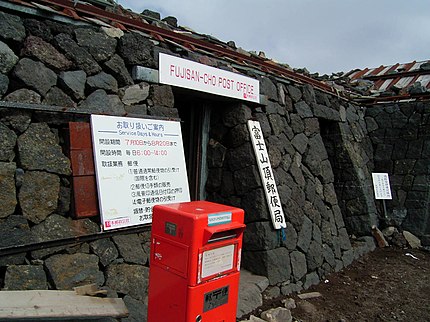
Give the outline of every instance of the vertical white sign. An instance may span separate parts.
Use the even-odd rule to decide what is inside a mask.
[[[392,199],[392,197],[389,179],[388,173],[372,173],[373,184],[375,196],[375,199]]]
[[[190,201],[189,191],[180,124],[179,122],[161,120],[92,115],[91,123],[99,202],[99,206],[104,230],[108,230],[149,223],[152,221],[152,207],[157,204],[161,204]]]
[[[260,174],[265,192],[267,202],[270,212],[274,228],[277,229],[286,228],[286,222],[274,177],[263,135],[259,122],[250,120],[248,122],[248,127],[250,134]]]

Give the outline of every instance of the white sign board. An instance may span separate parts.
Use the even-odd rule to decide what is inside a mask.
[[[180,124],[179,122],[161,120],[92,115],[91,123],[99,203],[103,229],[108,230],[149,223],[152,221],[152,207],[157,204],[161,204],[190,201],[189,191]]]
[[[262,131],[259,122],[257,121],[248,120],[248,127],[250,134],[260,174],[265,192],[267,203],[269,207],[273,225],[275,229],[286,228],[286,222],[274,177]]]
[[[234,253],[235,245],[234,244],[222,247],[221,247],[203,252],[202,265],[202,278],[206,278],[206,277],[224,272],[232,269],[233,267]]]
[[[372,173],[373,184],[375,196],[375,199],[392,199],[392,196],[390,186],[389,177],[387,173]]]
[[[259,103],[259,81],[255,79],[238,74],[191,61],[161,53],[159,55],[159,82],[161,83],[204,92],[243,100],[252,102]]]

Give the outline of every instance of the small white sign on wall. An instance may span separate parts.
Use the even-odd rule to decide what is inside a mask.
[[[152,221],[152,207],[157,204],[163,204],[190,201],[188,182],[183,147],[180,123],[171,121],[95,115],[91,115],[91,123],[93,144],[100,211],[103,229],[108,230],[149,223]]]
[[[159,79],[160,83],[186,88],[227,97],[235,98],[247,101],[258,103],[260,99],[259,92],[259,81],[255,79],[240,74],[227,71],[184,59],[161,53],[159,55]]]
[[[248,120],[248,126],[258,166],[266,197],[267,202],[271,216],[273,225],[275,229],[286,228],[286,222],[278,192],[267,150],[259,121]]]
[[[388,173],[372,173],[373,184],[375,196],[375,199],[392,199],[392,197],[389,179]]]

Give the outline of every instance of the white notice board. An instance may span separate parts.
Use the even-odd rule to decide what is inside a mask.
[[[248,126],[254,151],[256,157],[259,170],[266,197],[267,202],[271,216],[273,225],[275,229],[286,228],[286,223],[274,176],[264,139],[262,130],[258,121],[248,120]]]
[[[372,173],[373,184],[375,196],[375,199],[392,199],[392,198],[389,179],[388,173]]]
[[[91,122],[93,144],[100,211],[103,229],[108,230],[149,223],[152,221],[152,207],[157,204],[163,204],[190,201],[189,191],[180,124],[179,122],[150,119],[92,115]]]

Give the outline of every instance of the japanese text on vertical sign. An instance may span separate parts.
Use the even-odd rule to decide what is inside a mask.
[[[279,196],[268,154],[261,128],[258,121],[248,120],[248,127],[253,145],[254,151],[256,158],[268,205],[274,227],[277,229],[285,228],[286,224],[281,202]]]

